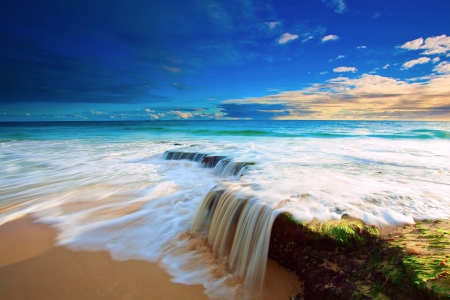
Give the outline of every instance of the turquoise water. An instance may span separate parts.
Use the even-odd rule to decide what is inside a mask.
[[[231,188],[244,198],[251,199],[274,210],[287,211],[301,221],[338,219],[344,214],[348,214],[380,228],[409,224],[421,219],[450,218],[450,122],[264,121],[155,121],[151,122],[65,122],[43,123],[0,123],[0,224],[30,213],[39,221],[50,224],[59,230],[57,243],[76,249],[108,250],[115,259],[123,260],[133,258],[162,262],[175,281],[190,284],[204,284],[210,296],[226,294],[231,288],[223,284],[231,274],[218,278],[210,274],[211,265],[189,251],[181,251],[180,233],[189,231],[200,203],[209,190],[220,184]],[[224,156],[231,162],[250,162],[239,175],[202,167],[201,163],[187,160],[163,160],[163,153],[170,150]],[[192,261],[203,261],[193,270],[179,267]]]
[[[12,123],[0,123],[0,141],[19,140],[51,140],[82,139],[108,139],[125,142],[138,141],[145,139],[169,139],[178,138],[183,139],[195,137],[263,137],[287,137],[335,138],[352,137],[376,137],[390,139],[450,139],[450,127],[449,122],[391,122],[369,121],[364,122],[350,121],[164,121],[138,122],[128,121],[126,122],[66,122]]]

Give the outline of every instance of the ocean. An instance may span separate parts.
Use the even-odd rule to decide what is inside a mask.
[[[240,286],[260,284],[258,273],[264,272],[264,249],[271,223],[279,212],[288,212],[300,221],[322,221],[339,219],[346,214],[382,229],[391,226],[400,226],[424,219],[448,219],[450,215],[450,122],[316,121],[132,121],[126,122],[78,122],[0,123],[0,224],[31,214],[37,221],[49,224],[58,230],[57,244],[80,250],[108,250],[116,260],[139,259],[160,262],[178,283],[203,284],[210,297],[232,295]],[[239,217],[249,214],[246,231],[239,231]],[[241,258],[251,246],[260,258]],[[210,253],[200,252],[198,247],[210,248]],[[230,202],[224,209],[218,206]],[[244,242],[254,240],[250,246]]]

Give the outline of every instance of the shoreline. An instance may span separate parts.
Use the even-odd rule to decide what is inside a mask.
[[[185,285],[171,282],[171,276],[157,263],[139,260],[131,260],[121,261],[113,260],[107,251],[75,251],[63,246],[55,246],[54,241],[57,234],[56,230],[47,224],[35,223],[31,215],[26,216],[0,225],[0,293],[0,298],[5,300],[38,299],[129,299],[157,300],[174,299],[199,300],[208,298],[202,285]],[[279,266],[273,260],[268,260],[265,284],[265,288],[262,292],[264,299],[287,299],[297,293],[301,288],[295,273]]]
[[[56,230],[45,224],[34,223],[32,217],[28,216],[5,223],[0,226],[0,240],[4,242],[0,243],[0,299],[97,299],[101,298],[110,299],[144,299],[148,300],[159,299],[209,299],[204,293],[204,286],[198,285],[191,286],[176,284],[170,281],[171,277],[156,263],[135,260],[121,261],[114,261],[106,251],[91,252],[85,251],[73,251],[66,247],[54,245]]]

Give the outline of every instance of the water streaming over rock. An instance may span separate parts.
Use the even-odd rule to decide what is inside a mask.
[[[244,173],[248,166],[254,165],[254,162],[236,162],[227,157],[228,156],[210,155],[199,152],[193,152],[175,151],[165,151],[162,157],[165,160],[187,160],[191,161],[200,162],[203,167],[208,168],[214,168],[214,174],[220,177],[226,177],[233,176],[238,178]]]
[[[219,185],[213,189],[206,195],[198,209],[191,230],[194,235],[206,236],[209,244],[218,256],[226,258],[229,270],[233,274],[244,281],[245,286],[258,289],[262,287],[264,280],[268,250],[272,225],[276,217],[280,212],[260,203],[255,199],[242,194],[236,189]]]

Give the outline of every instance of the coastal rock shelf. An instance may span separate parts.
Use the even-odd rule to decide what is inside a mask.
[[[380,237],[378,230],[364,224],[358,220],[346,219],[321,223],[301,224],[285,213],[276,218],[272,228],[268,256],[282,266],[294,270],[303,284],[304,290],[291,299],[450,299],[450,233],[450,221],[428,221],[398,228],[387,236]]]
[[[256,164],[253,162],[235,162],[226,156],[210,155],[204,153],[198,152],[171,151],[166,151],[161,157],[165,160],[186,160],[198,162],[200,163],[202,167],[209,168],[214,168],[214,173],[220,177],[224,177],[233,176],[238,177],[243,174],[247,167]]]
[[[303,285],[303,290],[290,299],[325,299],[450,299],[450,221],[429,221],[391,229],[390,233],[380,234],[379,230],[347,215],[343,215],[342,219],[333,221],[302,223],[297,221],[289,213],[283,212],[282,204],[272,208],[260,202],[250,193],[241,191],[245,184],[236,181],[222,183],[211,190],[203,199],[197,211],[191,230],[192,237],[205,236],[214,253],[227,259],[228,271],[243,280],[245,286],[258,289],[263,285],[267,257],[274,260],[280,265],[294,271]],[[242,162],[234,162],[226,156],[217,156],[194,152],[166,151],[162,157],[167,160],[176,160],[185,159],[198,162],[205,168],[214,168],[214,173],[222,177],[231,176],[240,177],[245,169],[254,163]]]

